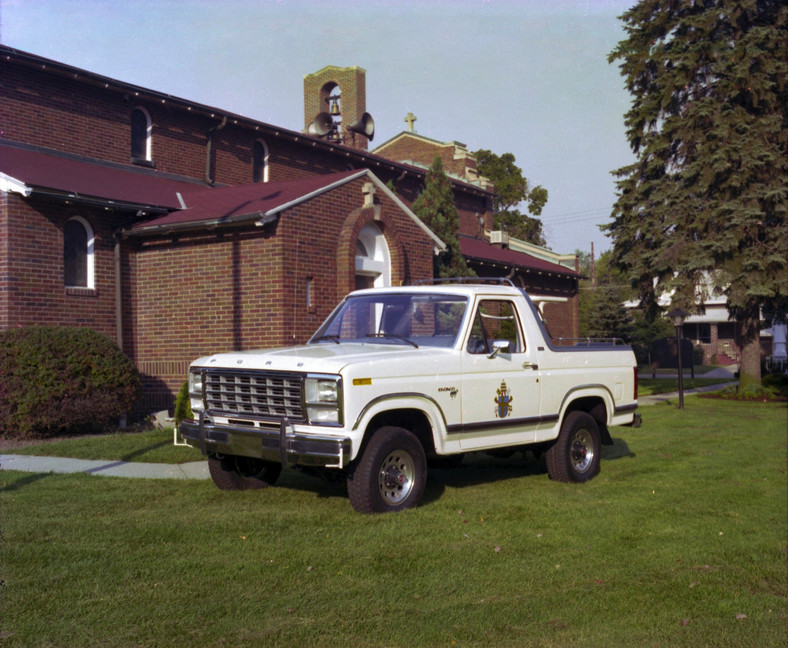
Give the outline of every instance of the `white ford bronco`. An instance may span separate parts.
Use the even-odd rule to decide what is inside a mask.
[[[482,451],[502,452],[528,449],[538,454],[544,451],[550,479],[583,483],[598,474],[601,444],[612,444],[608,426],[639,425],[636,362],[631,348],[615,341],[552,341],[534,299],[505,280],[487,283],[476,279],[473,284],[462,282],[360,290],[346,296],[306,345],[280,349],[223,353],[196,360],[189,369],[189,394],[194,418],[183,421],[178,430],[185,442],[207,454],[210,475],[220,489],[243,489],[273,485],[284,467],[316,469],[346,478],[350,502],[357,511],[368,513],[402,510],[418,505],[425,487],[428,461]]]

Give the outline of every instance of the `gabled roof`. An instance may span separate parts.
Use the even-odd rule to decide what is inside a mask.
[[[132,232],[149,232],[167,230],[200,228],[259,220],[274,216],[280,212],[366,174],[366,169],[332,174],[311,176],[297,180],[268,183],[257,183],[227,187],[195,189],[182,194],[184,208],[146,222],[138,222],[131,227]]]
[[[184,178],[165,175],[152,170],[104,162],[93,159],[47,150],[6,141],[0,141],[0,188],[26,195],[33,193],[52,195],[79,200],[96,200],[135,210],[149,208],[156,210],[178,208],[180,204],[177,195],[206,185]]]
[[[436,249],[443,250],[446,246],[389,188],[368,169],[360,169],[331,174],[311,176],[291,181],[261,183],[188,191],[180,195],[186,208],[143,222],[136,223],[124,233],[128,236],[154,235],[179,230],[202,230],[209,228],[255,222],[263,225],[275,219],[282,212],[357,179],[362,178],[375,184],[377,190],[385,194],[432,239]]]
[[[461,252],[466,259],[489,263],[493,265],[512,267],[535,273],[558,275],[579,278],[579,273],[564,266],[543,260],[525,253],[493,245],[484,240],[460,236],[459,240]]]

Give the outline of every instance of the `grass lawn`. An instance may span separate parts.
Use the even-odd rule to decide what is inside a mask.
[[[2,592],[0,643],[3,647],[226,647],[237,646],[486,647],[707,646],[784,647],[788,638],[788,491],[785,404],[712,401],[689,397],[684,410],[665,404],[642,408],[643,428],[613,428],[615,446],[606,449],[601,475],[584,486],[550,482],[542,463],[519,454],[507,461],[474,455],[459,467],[432,470],[422,507],[395,515],[365,516],[354,513],[342,488],[291,471],[283,474],[278,487],[261,491],[221,492],[209,481],[154,481],[82,475],[0,473]]]
[[[54,440],[10,449],[0,454],[13,454],[68,457],[83,459],[98,459],[119,460],[135,462],[168,463],[173,464],[204,460],[200,452],[190,447],[173,445],[173,429],[149,429],[139,432],[122,432],[92,436],[82,436],[72,439]]]

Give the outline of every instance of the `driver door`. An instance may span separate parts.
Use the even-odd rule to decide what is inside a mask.
[[[506,299],[486,298],[477,302],[470,333],[463,352],[462,369],[462,413],[461,450],[475,450],[534,442],[540,411],[540,375],[536,365],[536,349],[528,348],[514,302]]]

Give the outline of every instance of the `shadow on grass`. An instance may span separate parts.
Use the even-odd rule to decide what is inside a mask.
[[[51,477],[56,473],[37,473],[26,475],[26,476],[16,480],[9,484],[0,486],[0,493],[7,492],[17,491],[27,486],[34,484],[43,479]]]
[[[636,456],[631,450],[628,445],[623,439],[617,438],[613,438],[613,446],[602,446],[602,460],[617,460],[623,458],[632,458]]]
[[[168,439],[148,446],[143,448],[138,449],[122,457],[121,460],[123,462],[130,462],[135,458],[146,454],[149,452],[172,444],[171,440]]]
[[[424,504],[437,502],[449,487],[457,489],[522,478],[539,476],[548,473],[543,454],[519,450],[506,456],[507,452],[495,457],[482,452],[466,454],[461,462],[430,462],[428,467],[427,482],[422,500]],[[338,498],[347,500],[347,489],[345,480],[328,471],[315,471],[285,470],[277,482],[276,487],[308,492],[321,499]],[[609,461],[635,457],[624,439],[615,438],[612,446],[602,446],[602,460]]]

